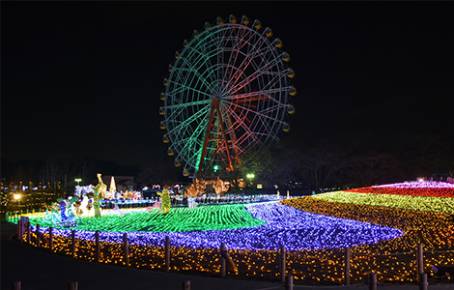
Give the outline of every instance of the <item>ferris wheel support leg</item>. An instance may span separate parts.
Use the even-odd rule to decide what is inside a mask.
[[[232,172],[234,169],[231,158],[228,145],[223,123],[222,115],[219,109],[219,104],[218,104],[216,109],[217,109],[218,116],[219,118],[219,122],[222,134],[223,137],[226,150],[226,154],[228,162],[228,171]]]
[[[204,161],[206,154],[209,138],[214,122],[214,117],[216,105],[216,103],[219,104],[219,100],[213,97],[210,110],[210,114],[208,123],[204,138],[204,142],[202,150],[202,154],[200,159],[198,168],[197,173],[198,174],[202,173],[203,169]]]
[[[240,162],[238,151],[237,146],[236,148],[237,140],[237,139],[234,131],[232,129],[231,134],[231,139],[233,142],[232,146],[233,148],[234,154],[234,158],[236,166],[239,166]],[[226,119],[228,123],[229,128],[230,127],[232,127],[232,122],[229,115],[228,114]]]

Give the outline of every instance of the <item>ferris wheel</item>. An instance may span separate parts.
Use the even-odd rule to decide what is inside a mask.
[[[163,142],[169,145],[167,154],[175,158],[175,167],[183,166],[183,175],[204,175],[215,172],[232,172],[241,164],[242,160],[270,142],[277,141],[280,131],[288,132],[287,114],[293,114],[295,110],[289,102],[289,96],[296,96],[296,89],[290,84],[296,73],[287,66],[291,56],[283,50],[283,42],[278,38],[274,38],[271,28],[263,27],[259,20],[250,21],[245,15],[239,20],[231,14],[227,22],[218,16],[215,24],[205,23],[204,29],[200,32],[195,30],[190,41],[185,40],[183,49],[175,54],[176,58],[174,64],[169,66],[169,77],[164,80],[165,91],[161,95],[161,99],[164,103],[160,110],[160,115],[164,117],[159,127],[164,131]]]

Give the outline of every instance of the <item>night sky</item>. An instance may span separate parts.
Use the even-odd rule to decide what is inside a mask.
[[[162,133],[159,129],[159,94],[163,90],[162,79],[167,77],[168,65],[174,61],[174,53],[182,47],[183,40],[190,37],[193,29],[201,29],[205,21],[214,22],[216,16],[243,15],[260,19],[265,26],[270,26],[277,37],[281,38],[291,57],[291,67],[295,70],[298,95],[293,102],[297,111],[290,122],[292,128],[289,134],[281,136],[284,144],[297,148],[328,143],[334,146],[356,143],[364,150],[401,152],[417,140],[434,138],[451,148],[454,143],[454,79],[453,8],[451,4],[394,3],[324,3],[257,4],[163,3],[46,3],[2,2],[2,157],[12,161],[25,160],[42,160],[55,157],[95,158],[130,166],[142,167],[172,161],[166,157],[166,147],[161,141]],[[454,155],[446,157],[454,163]]]

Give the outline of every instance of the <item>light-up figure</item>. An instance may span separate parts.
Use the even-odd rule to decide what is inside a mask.
[[[95,213],[95,217],[99,217],[101,216],[101,212],[100,201],[105,195],[107,190],[107,188],[106,184],[103,183],[101,176],[103,175],[99,173],[97,174],[98,182],[98,183],[94,189],[94,198],[93,205]]]
[[[61,224],[64,226],[75,226],[76,224],[76,217],[74,209],[75,209],[74,205],[78,200],[78,198],[76,197],[72,197],[65,201],[65,216],[64,220],[62,217]]]
[[[215,192],[219,197],[222,193],[223,194],[228,191],[230,186],[229,182],[224,181],[218,177],[217,177],[215,181],[213,182],[212,182]]]
[[[60,212],[60,220],[63,222],[67,218],[66,214],[66,210],[67,202],[63,199],[62,198],[59,202]]]
[[[58,225],[59,224],[61,219],[59,214],[60,206],[56,203],[54,203],[46,209],[45,215],[44,217],[44,221],[49,222],[54,225]]]
[[[158,192],[157,194],[161,197],[161,209],[162,213],[166,214],[170,211],[171,205],[170,194],[168,188],[168,186],[165,186],[162,192]]]

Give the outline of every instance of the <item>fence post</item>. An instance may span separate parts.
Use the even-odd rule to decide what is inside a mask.
[[[74,257],[75,255],[75,230],[71,230],[71,241],[70,246],[71,256]]]
[[[123,233],[123,245],[124,259],[126,266],[129,266],[129,246],[127,233]]]
[[[29,221],[27,224],[27,243],[30,244],[31,240],[31,225]]]
[[[68,289],[71,290],[78,290],[78,282],[76,281],[71,281],[73,282],[69,282],[68,285]]]
[[[165,271],[170,271],[170,260],[171,256],[170,251],[170,240],[169,236],[166,236],[165,239],[165,248],[164,246],[165,254]]]
[[[38,224],[37,223],[35,232],[37,237],[37,243],[36,241],[37,247],[40,247],[40,225]]]
[[[280,270],[281,282],[284,283],[285,283],[286,275],[286,250],[284,246],[282,245],[280,248]]]
[[[289,274],[287,278],[286,289],[287,290],[293,290],[294,287],[292,286],[294,286],[293,281],[293,275],[291,274]]]
[[[15,281],[13,284],[13,290],[21,290],[21,281]]]
[[[53,228],[51,227],[49,227],[49,236],[48,245],[50,250],[52,251],[53,245]]]
[[[187,280],[183,282],[183,290],[191,290],[191,284],[190,280]]]
[[[226,247],[224,243],[221,243],[220,249],[221,257],[221,277],[226,277],[226,271],[227,273],[226,264],[226,259],[225,257]]]
[[[368,289],[371,290],[377,290],[377,280],[376,273],[372,272],[371,272],[369,276],[369,285]]]
[[[419,290],[427,290],[428,288],[428,286],[427,273],[420,273],[419,276]]]
[[[18,220],[17,225],[17,237],[19,241],[22,239],[23,229],[23,219],[22,217]]]
[[[100,258],[100,248],[99,235],[99,231],[96,231],[95,234],[95,256],[96,262],[99,262]]]
[[[423,249],[423,245],[424,244],[420,243],[417,248],[417,262],[416,260],[417,268],[417,282],[421,276],[419,275],[422,273],[424,273],[424,260],[423,255],[424,257]]]
[[[344,271],[344,285],[348,286],[349,284],[350,286],[350,266],[351,250],[350,248],[346,248],[345,251],[345,257],[344,266],[345,264]]]
[[[18,239],[22,242],[24,241],[23,236],[26,232],[27,223],[28,225],[29,223],[29,218],[26,216],[21,216],[19,221],[18,224]]]

